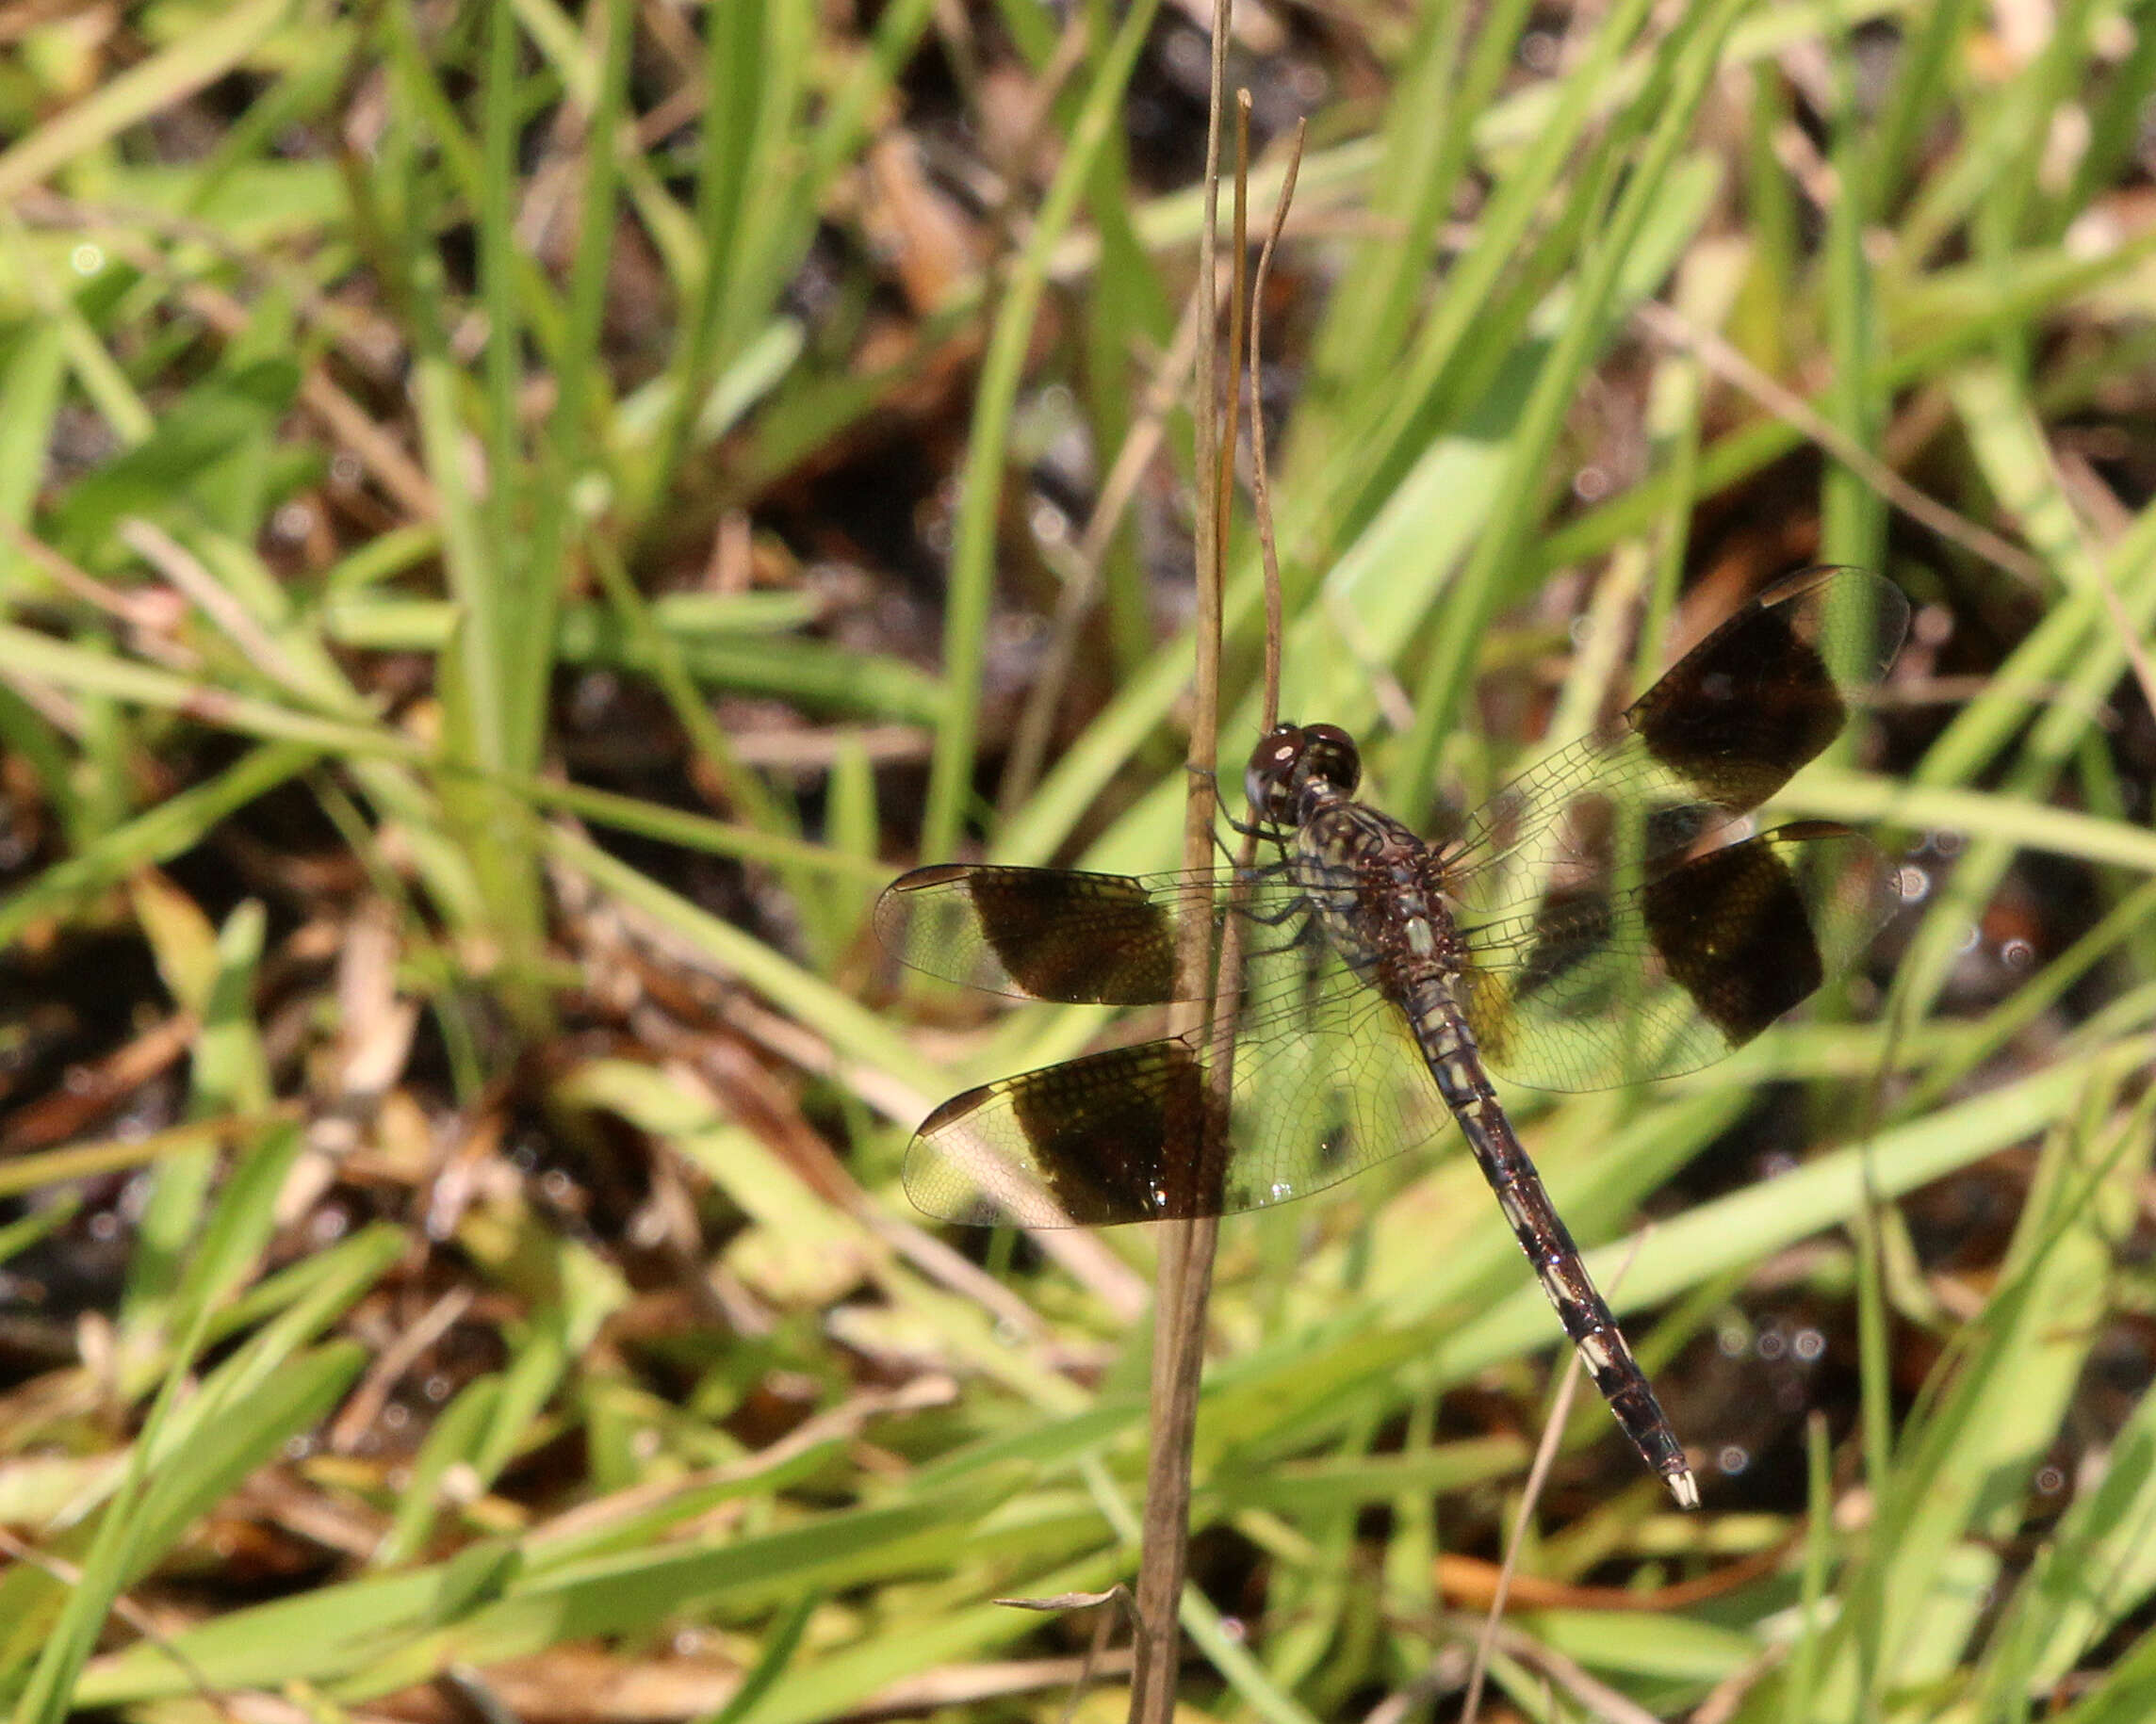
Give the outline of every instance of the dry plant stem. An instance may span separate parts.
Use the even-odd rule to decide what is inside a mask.
[[[1494,1637],[1497,1648],[1542,1673],[1546,1692],[1560,1687],[1578,1704],[1581,1716],[1612,1724],[1658,1724],[1658,1715],[1638,1704],[1621,1692],[1595,1679],[1583,1667],[1549,1646],[1542,1636],[1502,1624]],[[1545,1706],[1545,1716],[1570,1716],[1552,1713]]]
[[[1559,1440],[1568,1420],[1584,1369],[1576,1355],[1568,1363],[1538,1448],[1506,1544],[1498,1577],[1478,1642],[1461,1716],[1463,1724],[1476,1724],[1491,1658],[1495,1647],[1527,1521],[1544,1487]]]
[[[129,517],[122,523],[119,536],[245,653],[251,661],[288,691],[305,696],[309,691],[308,679],[278,643],[192,553],[156,525],[139,517]]]
[[[124,1592],[115,1598],[110,1612],[170,1659],[212,1715],[229,1724],[244,1724],[248,1715],[234,1704],[232,1700],[172,1638],[159,1620]],[[82,1571],[75,1564],[20,1541],[9,1530],[0,1526],[0,1553],[16,1563],[35,1567],[71,1589],[81,1583]]]
[[[272,274],[220,230],[166,213],[121,203],[66,199],[41,190],[24,195],[17,212],[41,225],[94,232],[101,244],[153,280],[171,273],[165,253],[135,237],[134,230],[145,229],[211,250],[243,273],[292,294],[304,317],[363,373],[385,372],[392,367],[356,338],[344,308],[286,274]],[[438,513],[438,499],[425,472],[403,451],[393,433],[335,382],[319,361],[303,370],[299,398],[335,439],[348,446],[381,488],[410,515],[429,520]],[[252,325],[253,314],[238,299],[198,282],[179,288],[185,305],[221,336],[237,336]]]
[[[468,1288],[457,1287],[445,1293],[373,1362],[360,1385],[331,1425],[326,1445],[332,1455],[351,1455],[374,1427],[400,1378],[463,1317],[477,1296]]]
[[[1217,569],[1224,582],[1224,563],[1233,515],[1235,456],[1239,444],[1243,346],[1251,321],[1247,291],[1248,180],[1250,101],[1247,90],[1238,90],[1236,113],[1236,169],[1233,220],[1231,318],[1228,350],[1230,360],[1229,382],[1223,405],[1224,431],[1216,472],[1215,557]]]
[[[1109,544],[1144,472],[1160,447],[1168,419],[1191,373],[1200,332],[1199,289],[1192,288],[1166,355],[1156,367],[1137,415],[1102,484],[1076,552],[1076,573],[1064,585],[1038,675],[1015,729],[1008,762],[999,792],[999,809],[1006,816],[1029,794],[1040,775],[1051,730],[1061,707],[1085,625],[1098,596]],[[1229,282],[1215,270],[1215,317]]]
[[[1217,1223],[1204,1219],[1161,1227],[1151,1391],[1151,1438],[1137,1591],[1136,1655],[1128,1716],[1136,1724],[1170,1724],[1179,1664],[1178,1611],[1186,1569],[1191,1456],[1206,1307]],[[1195,568],[1198,609],[1184,862],[1192,870],[1208,865],[1216,829],[1212,772],[1217,758],[1219,655],[1224,557],[1217,508],[1201,505],[1196,512]],[[1214,0],[1204,218],[1200,232],[1198,280],[1206,285],[1215,281],[1220,131],[1230,0]],[[1217,439],[1217,322],[1212,293],[1201,293],[1197,359],[1194,467],[1201,485],[1225,455]],[[1170,1033],[1194,1033],[1203,1028],[1206,965],[1211,961],[1203,919],[1192,918],[1178,955],[1180,996],[1190,1003],[1170,1012]],[[1224,1096],[1210,1072],[1204,1155],[1218,1155],[1225,1124]]]
[[[1165,1250],[1154,1360],[1155,1420],[1145,1526],[1146,1553],[1141,1580],[1152,1576],[1155,1552],[1172,1545],[1173,1592],[1166,1597],[1169,1612],[1179,1599],[1187,1551],[1191,1445],[1202,1363],[1205,1313],[1218,1222],[1208,1218],[1170,1228],[1172,1249]],[[1258,429],[1255,305],[1245,288],[1250,97],[1238,91],[1233,313],[1225,440],[1217,452],[1217,487],[1210,561],[1200,565],[1212,578],[1201,604],[1200,706],[1208,746],[1200,754],[1197,723],[1191,750],[1193,805],[1207,807],[1204,831],[1186,830],[1185,865],[1200,868],[1209,857],[1214,781],[1202,772],[1214,762],[1220,595],[1231,506],[1244,336],[1250,338],[1254,429]],[[1211,1168],[1226,1154],[1240,955],[1241,922],[1233,917],[1226,922],[1215,966],[1210,1028],[1204,1153]],[[1134,1682],[1131,1717],[1142,1724],[1168,1724],[1174,1709],[1173,1615],[1165,1622],[1141,1617],[1141,1627],[1153,1631],[1153,1657],[1139,1665],[1153,1680]],[[1260,491],[1259,527],[1268,563],[1268,633],[1264,704],[1268,730],[1278,707],[1277,566],[1272,560],[1272,524]],[[1246,871],[1255,855],[1256,835],[1246,832],[1240,845],[1239,868]],[[1294,183],[1291,166],[1272,231],[1276,239]],[[1215,108],[1217,113],[1219,61],[1217,46]],[[1213,400],[1211,388],[1200,387],[1200,403]],[[1225,33],[1217,18],[1216,44]],[[1212,350],[1208,330],[1201,354]]]
[[[1633,314],[1643,328],[1665,344],[1690,351],[1707,368],[1809,439],[1886,501],[1921,525],[2018,580],[2039,588],[2049,579],[2046,566],[2038,558],[1962,516],[1911,484],[1817,412],[1808,402],[1770,377],[1719,334],[1700,328],[1666,304],[1649,300]]]
[[[89,735],[90,724],[80,707],[58,690],[37,679],[9,670],[0,669],[0,682],[60,734],[79,741]]]
[[[2152,662],[2108,570],[2099,565],[2095,572],[2097,586],[2114,625],[2118,630],[2144,700],[2156,709],[2156,662]]]
[[[1576,1351],[1568,1360],[1537,1449],[1505,1547],[1503,1561],[1477,1648],[1461,1716],[1463,1724],[1476,1724],[1491,1655],[1495,1648],[1518,1555],[1530,1517],[1546,1483],[1584,1372],[1584,1362]],[[1639,1239],[1609,1284],[1613,1296],[1637,1257]]]
[[[1084,60],[1090,40],[1088,22],[1082,14],[1071,17],[1031,90],[1032,110],[1006,149],[990,148],[984,153],[999,158],[992,163],[1000,184],[984,213],[988,225],[995,232],[997,256],[1013,257],[1021,249],[1024,237],[1015,214],[1021,192],[1026,188],[1029,170],[1054,131],[1056,100]],[[994,106],[987,95],[962,8],[949,3],[936,8],[939,29],[947,45],[964,44],[962,55],[954,57],[954,67],[964,89],[971,112],[989,111]]]
[[[1552,1649],[1543,1638],[1509,1625],[1501,1628],[1496,1638],[1501,1651],[1543,1673],[1546,1689],[1561,1689],[1576,1704],[1573,1710],[1554,1712],[1548,1716],[1594,1719],[1599,1724],[1658,1724],[1658,1716],[1592,1676],[1581,1666]],[[1363,1724],[1405,1724],[1412,1718],[1428,1716],[1432,1701],[1461,1685],[1455,1670],[1459,1617],[1447,1613],[1438,1624],[1446,1634],[1446,1645],[1425,1672],[1389,1696],[1364,1717]],[[1707,1724],[1701,1711],[1692,1713],[1690,1724]]]
[[[1266,633],[1260,735],[1268,734],[1278,723],[1281,642],[1283,627],[1280,571],[1269,503],[1269,478],[1262,385],[1262,308],[1271,263],[1290,208],[1306,139],[1307,120],[1298,120],[1275,211],[1252,280],[1249,369],[1252,409],[1253,503],[1263,559]]]
[[[1096,1612],[1092,1640],[1068,1693],[1060,1715],[1061,1724],[1070,1724],[1087,1690],[1111,1668],[1108,1639],[1120,1617],[1131,1613],[1132,1602],[1128,1588],[1119,1584],[1103,1591],[1070,1593],[1048,1598],[1004,1598],[994,1601],[999,1604],[1051,1613],[1090,1608]],[[1110,1602],[1119,1607],[1115,1612],[1099,1608]]]
[[[0,521],[0,542],[32,563],[71,596],[116,619],[132,631],[129,645],[144,657],[189,675],[202,668],[199,657],[169,638],[184,619],[184,609],[168,595],[121,591],[95,577],[13,522]]]

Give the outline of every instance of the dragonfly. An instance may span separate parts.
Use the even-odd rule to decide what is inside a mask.
[[[1431,839],[1354,797],[1362,775],[1355,740],[1338,725],[1281,724],[1258,743],[1246,770],[1247,830],[1265,841],[1258,865],[1146,876],[965,863],[917,868],[882,893],[874,917],[881,942],[907,967],[1021,999],[1135,1006],[1179,1000],[1178,951],[1187,930],[1237,966],[1226,1116],[1208,1084],[1205,1033],[1121,1045],[966,1090],[935,1110],[908,1145],[903,1184],[920,1211],[951,1223],[1097,1226],[1233,1214],[1302,1197],[1441,1135],[1455,1121],[1562,1325],[1623,1431],[1681,1506],[1697,1506],[1700,1486],[1680,1442],[1498,1099],[1489,1073],[1538,1089],[1574,1093],[1679,1075],[1740,1048],[1854,961],[1893,905],[1895,873],[1857,832],[1811,819],[1757,831],[1749,817],[1831,742],[1899,650],[1910,610],[1902,590],[1868,570],[1811,568],[1767,588],[1701,641],[1608,727],[1558,750],[1475,810],[1441,820]]]

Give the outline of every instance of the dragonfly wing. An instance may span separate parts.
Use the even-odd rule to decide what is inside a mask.
[[[1466,924],[1462,931],[1471,962],[1462,990],[1471,1025],[1491,1068],[1523,1085],[1557,1091],[1589,1090],[1677,1075],[1710,1064],[1741,1046],[1854,962],[1894,904],[1893,875],[1872,846],[1844,826],[1817,821],[1794,823],[1705,854],[1627,892],[1547,898],[1533,914]]]
[[[1886,672],[1907,627],[1908,600],[1894,584],[1860,568],[1806,570],[1770,588],[1703,640],[1623,714],[1613,730],[1566,747],[1514,781],[1474,814],[1443,851],[1448,892],[1470,914],[1492,919],[1531,911],[1540,899],[1618,886],[1643,877],[1657,860],[1681,854],[1770,798],[1843,728],[1854,702]]]
[[[981,1086],[953,1098],[926,1120],[908,1148],[904,1174],[907,1195],[923,1212],[973,1226],[1013,1219],[1028,1226],[1103,1225],[1233,1213],[1290,1200],[1328,1187],[1440,1132],[1446,1114],[1402,1018],[1328,952],[1305,946],[1261,954],[1247,966],[1226,1130],[1209,1131],[1204,1063],[1198,1038],[1168,1038],[1106,1050]],[[1208,1162],[1206,1144],[1225,1147]]]
[[[1148,1004],[1176,1000],[1179,944],[1193,918],[1206,923],[1208,941],[1224,918],[1234,876],[1229,871],[1135,876],[1061,870],[951,863],[918,869],[896,880],[878,899],[874,921],[882,945],[909,968],[988,991],[1068,1003]],[[1261,906],[1293,891],[1285,883],[1258,873],[1246,881],[1241,897]]]

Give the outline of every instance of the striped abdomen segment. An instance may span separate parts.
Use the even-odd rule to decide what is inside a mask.
[[[1566,1332],[1626,1436],[1684,1507],[1698,1504],[1698,1485],[1672,1427],[1489,1083],[1472,1035],[1445,982],[1433,981],[1412,987],[1404,1004],[1433,1076]]]

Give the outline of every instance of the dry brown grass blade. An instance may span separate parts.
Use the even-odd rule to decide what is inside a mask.
[[[1014,1608],[1056,1614],[1080,1609],[1099,1609],[1091,1640],[1072,1682],[1060,1715],[1062,1724],[1070,1724],[1086,1691],[1103,1675],[1116,1673],[1117,1667],[1108,1649],[1108,1639],[1119,1617],[1132,1614],[1135,1605],[1128,1588],[1119,1583],[1104,1590],[1068,1593],[1045,1598],[1001,1598],[995,1602]],[[1116,1611],[1101,1610],[1101,1606],[1112,1603],[1119,1607]]]

